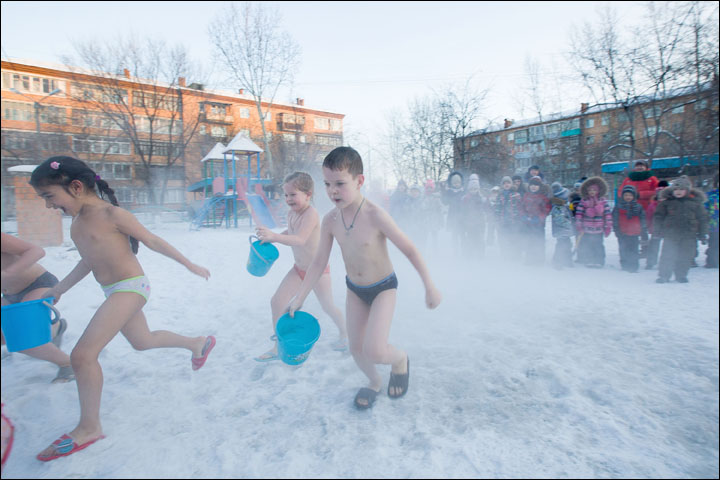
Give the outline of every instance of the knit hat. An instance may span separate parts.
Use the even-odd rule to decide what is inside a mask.
[[[507,182],[510,183],[512,183],[512,178],[508,176],[503,176],[501,180],[501,185]]]
[[[480,188],[480,184],[478,179],[476,178],[470,178],[469,182],[468,183],[468,190],[472,189],[473,187],[478,189]]]
[[[469,176],[469,181],[476,180],[480,181],[479,180],[479,175],[474,173]]]
[[[568,193],[567,189],[562,186],[563,185],[558,182],[553,182],[551,186],[552,192],[554,196],[560,196],[564,194]]]
[[[649,165],[647,161],[643,160],[637,160],[634,162],[634,166],[641,165],[643,165],[647,168],[649,168]]]
[[[638,196],[636,188],[632,185],[626,185],[622,188],[621,195],[623,197],[624,193],[629,192],[633,194],[634,199],[638,199]]]
[[[522,176],[516,174],[511,177],[511,181],[518,180],[522,180]]]
[[[540,169],[541,168],[537,165],[533,165],[528,168],[528,172],[529,172],[534,169],[539,171]]]
[[[534,176],[528,180],[528,185],[534,185],[541,186],[544,184],[543,183],[542,179],[538,176]]]
[[[692,187],[692,182],[684,175],[676,179],[671,182],[670,187],[671,190],[677,190],[681,189],[685,190],[690,191]]]

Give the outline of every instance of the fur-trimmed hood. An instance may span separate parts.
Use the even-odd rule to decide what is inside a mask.
[[[707,197],[705,193],[699,189],[692,187],[689,191],[688,195],[682,198],[688,198],[692,200],[697,201],[703,204],[707,201]],[[673,193],[674,188],[668,187],[661,190],[658,194],[658,200],[668,200],[674,198]]]
[[[589,196],[588,188],[592,185],[597,185],[599,190],[598,194],[598,198],[602,198],[607,194],[608,190],[608,186],[605,180],[601,177],[597,176],[593,176],[585,180],[580,187],[580,191],[582,198],[588,198]]]

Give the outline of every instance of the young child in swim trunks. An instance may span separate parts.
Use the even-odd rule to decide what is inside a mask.
[[[388,238],[404,254],[417,270],[425,286],[425,302],[428,308],[435,309],[443,297],[432,281],[421,254],[411,241],[398,227],[389,214],[361,194],[364,178],[362,160],[358,152],[349,147],[337,147],[324,158],[323,175],[327,193],[336,207],[323,217],[317,252],[295,297],[287,307],[291,316],[299,309],[327,264],[334,240],[339,244],[345,264],[347,288],[346,315],[350,351],[357,365],[370,381],[368,386],[359,390],[355,398],[355,406],[362,410],[372,406],[381,388],[381,378],[375,364],[392,365],[387,394],[392,398],[402,397],[407,392],[409,377],[409,359],[406,352],[388,343],[388,339],[395,306],[398,281],[388,254],[387,243]]]
[[[1,255],[2,306],[46,298],[48,289],[58,283],[58,279],[36,262],[45,255],[45,251],[40,247],[9,234],[2,232],[0,245]],[[71,365],[70,356],[63,352],[60,348],[63,335],[67,328],[66,319],[60,318],[51,326],[52,340],[46,344],[20,351],[26,355],[53,363],[58,366],[58,372],[52,383],[58,383],[69,382],[75,378]],[[5,344],[4,335],[1,342]]]
[[[139,241],[148,247],[180,263],[193,273],[206,279],[211,275],[207,269],[191,262],[169,243],[149,231],[128,211],[119,207],[114,192],[107,183],[83,162],[71,157],[59,156],[47,159],[33,171],[30,182],[40,197],[46,200],[46,208],[56,208],[73,217],[70,235],[81,257],[80,261],[68,275],[45,294],[58,301],[63,294],[91,272],[104,291],[106,298],[94,315],[71,353],[71,363],[76,376],[80,405],[80,421],[76,428],[59,438],[37,456],[38,460],[47,461],[74,453],[85,448],[104,437],[100,420],[100,404],[104,374],[98,361],[99,354],[120,331],[135,349],[142,350],[153,348],[184,348],[192,352],[191,361],[193,371],[202,367],[215,344],[214,336],[187,337],[165,330],[150,331],[142,309],[150,296],[150,285],[136,256]],[[103,199],[101,195],[106,195],[112,204]]]
[[[290,209],[288,213],[288,228],[281,233],[275,233],[265,227],[258,227],[256,231],[261,243],[280,243],[292,247],[295,263],[279,285],[271,300],[272,324],[274,333],[278,319],[285,313],[289,302],[306,276],[306,271],[317,250],[320,234],[320,224],[318,212],[311,204],[314,192],[314,181],[308,173],[296,172],[285,178],[283,185],[286,202]],[[333,302],[329,265],[326,264],[322,274],[312,288],[322,308],[333,320],[338,330],[338,338],[331,347],[338,351],[347,351],[347,335],[344,314]],[[278,360],[277,340],[274,347],[267,352],[254,359],[263,362]],[[271,339],[276,339],[274,334]]]

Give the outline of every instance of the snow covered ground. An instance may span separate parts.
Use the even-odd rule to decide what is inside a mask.
[[[79,417],[76,384],[50,384],[57,370],[50,364],[15,353],[2,360],[2,394],[6,413],[16,426],[15,443],[2,478],[228,478],[232,477],[341,478],[405,477],[626,478],[718,478],[718,270],[692,268],[688,284],[654,284],[657,271],[624,272],[619,269],[615,236],[606,239],[608,262],[602,271],[580,267],[563,271],[503,263],[496,247],[489,247],[484,262],[464,262],[445,248],[427,255],[428,265],[445,299],[436,311],[424,308],[422,283],[411,265],[393,246],[390,251],[400,284],[390,341],[409,352],[412,362],[409,393],[400,400],[390,400],[384,391],[371,411],[356,411],[351,400],[366,380],[349,355],[330,350],[336,329],[311,295],[303,308],[319,318],[323,332],[306,363],[295,368],[278,362],[259,364],[252,358],[270,348],[270,297],[292,263],[290,248],[280,246],[281,256],[266,277],[256,278],[246,272],[249,228],[189,231],[187,223],[148,224],[149,228],[213,273],[207,283],[171,260],[141,246],[139,257],[154,288],[146,312],[151,329],[168,329],[189,335],[216,335],[218,344],[201,371],[192,372],[189,352],[182,350],[134,351],[122,336],[116,337],[100,355],[105,377],[101,414],[107,438],[74,455],[43,464],[33,457],[59,435],[73,429]],[[69,323],[63,349],[69,352],[104,297],[91,275],[62,297],[58,306]],[[67,235],[65,246],[47,248],[42,264],[61,279],[79,259]],[[337,244],[331,257],[335,300],[344,309],[344,269]],[[547,242],[548,259],[555,241]]]

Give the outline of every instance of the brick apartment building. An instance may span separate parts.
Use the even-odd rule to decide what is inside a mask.
[[[489,183],[497,184],[502,176],[526,173],[530,165],[539,165],[547,180],[571,185],[583,176],[602,174],[602,165],[611,162],[631,162],[638,159],[650,160],[677,156],[683,162],[693,159],[707,163],[707,158],[714,158],[714,163],[701,173],[706,175],[717,170],[718,136],[718,86],[716,82],[701,89],[682,89],[663,96],[635,98],[623,104],[581,105],[579,109],[521,121],[505,120],[504,125],[492,127],[471,134],[458,140],[454,146],[455,169],[471,173],[476,172]],[[674,170],[666,174],[678,174]]]
[[[188,83],[181,76],[172,85],[133,78],[127,69],[117,75],[99,74],[68,66],[29,61],[2,61],[2,219],[15,215],[14,174],[7,169],[16,165],[35,165],[52,155],[70,155],[89,163],[115,190],[121,205],[131,209],[160,204],[169,209],[183,209],[193,197],[186,187],[202,179],[201,160],[218,141],[226,145],[238,132],[243,132],[264,149],[258,111],[252,97],[240,90],[236,93],[210,90],[197,83]],[[343,114],[317,110],[305,107],[303,98],[292,104],[272,103],[264,124],[270,135],[274,166],[319,164],[329,151],[343,143]],[[261,159],[261,175],[265,178],[284,173],[279,167],[270,173],[263,153]]]

